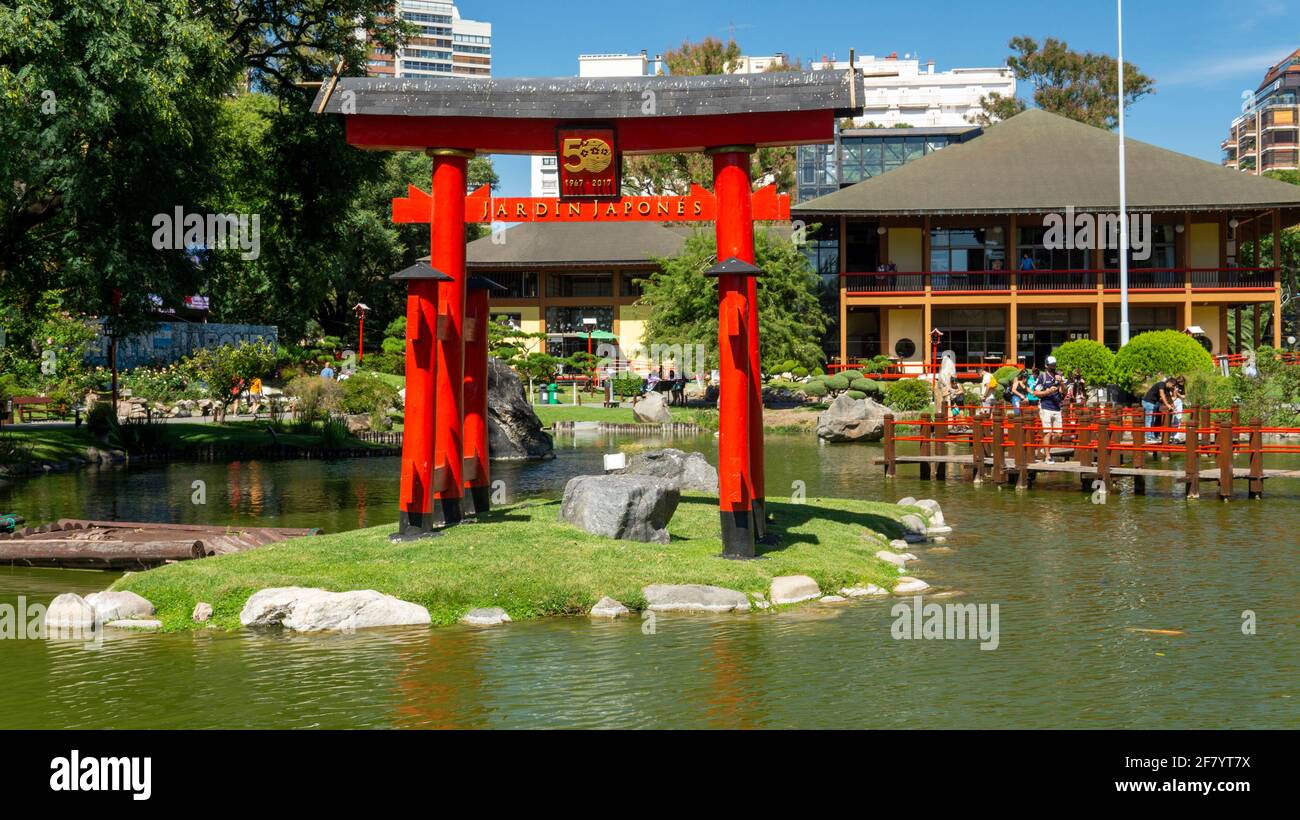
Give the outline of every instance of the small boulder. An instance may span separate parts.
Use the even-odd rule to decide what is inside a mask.
[[[162,621],[155,619],[120,619],[106,622],[105,626],[113,628],[120,629],[143,631],[158,631],[162,629]]]
[[[847,601],[847,597],[838,595],[825,595],[819,599],[819,603],[839,603]]]
[[[45,615],[45,626],[47,630],[76,630],[93,629],[99,621],[94,607],[78,594],[66,593],[58,596],[48,605]]]
[[[114,591],[108,590],[86,596],[85,601],[93,607],[100,621],[105,622],[150,616],[156,612],[153,604],[136,593],[128,591]]]
[[[469,625],[484,626],[493,626],[511,622],[509,615],[501,607],[474,608],[461,618],[461,622]]]
[[[589,613],[592,618],[603,618],[614,619],[625,616],[630,614],[630,610],[620,602],[609,597],[602,597],[592,608]]]
[[[817,437],[829,442],[874,442],[882,439],[884,432],[884,417],[889,410],[871,398],[856,400],[842,393],[830,405],[826,411],[818,416]]]
[[[793,575],[776,577],[772,579],[770,593],[772,602],[778,605],[791,604],[809,600],[820,597],[822,593],[815,580],[805,575]]]
[[[907,576],[899,577],[897,584],[892,592],[896,595],[908,595],[922,592],[930,588],[929,584],[919,579]]]
[[[649,585],[642,590],[650,611],[663,612],[681,611],[686,612],[712,612],[717,613],[750,610],[749,598],[743,593],[733,590],[718,587],[702,585]]]
[[[192,613],[192,620],[197,623],[205,623],[209,621],[214,614],[214,610],[211,604],[203,602],[198,602]]]
[[[349,434],[356,435],[370,430],[370,414],[351,414],[343,416]]]
[[[897,506],[916,506],[916,498],[908,496],[901,499],[897,502]]]
[[[902,517],[900,522],[906,532],[919,535],[924,535],[929,527],[929,523],[919,516],[914,514],[909,514]]]
[[[632,409],[635,422],[649,424],[667,424],[672,422],[672,415],[661,393],[650,393],[636,402]]]
[[[618,474],[652,476],[670,481],[680,490],[694,490],[716,494],[719,490],[719,479],[717,469],[711,465],[701,453],[688,453],[678,449],[668,448],[634,455]]]
[[[904,568],[908,559],[901,554],[886,550],[882,550],[875,553],[875,557],[881,560],[894,565],[900,568]]]
[[[908,549],[910,545],[907,541],[900,539],[890,540],[889,545],[892,550],[898,551],[900,550],[904,551]]]
[[[864,586],[858,586],[843,588],[839,591],[841,595],[850,598],[870,597],[888,595],[888,591],[874,584],[867,584]]]
[[[665,544],[670,542],[668,526],[680,500],[680,493],[671,481],[647,476],[608,475],[604,476],[578,476],[567,482],[559,514],[559,519],[590,533],[614,539]]]

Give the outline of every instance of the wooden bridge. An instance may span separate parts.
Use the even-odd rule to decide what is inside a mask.
[[[939,414],[923,414],[918,420],[899,420],[890,415],[885,416],[884,457],[876,460],[892,478],[899,464],[918,464],[922,480],[947,480],[949,471],[966,480],[1014,485],[1019,489],[1030,488],[1040,474],[1077,474],[1084,489],[1112,490],[1120,479],[1132,479],[1135,493],[1145,495],[1147,479],[1166,478],[1183,484],[1187,498],[1200,498],[1202,482],[1217,483],[1219,498],[1232,499],[1236,481],[1245,482],[1250,499],[1262,497],[1265,480],[1272,478],[1300,478],[1300,470],[1267,469],[1264,462],[1268,455],[1300,454],[1300,444],[1265,444],[1266,435],[1300,435],[1300,429],[1264,427],[1258,418],[1242,425],[1238,409],[1187,408],[1179,425],[1160,414],[1148,428],[1142,410],[1110,407],[1080,408],[1063,412],[1063,429],[1045,430],[1035,408],[1022,413],[1004,406],[988,408],[959,408],[955,415],[942,406]],[[1184,457],[1181,470],[1158,466],[1176,454]],[[904,442],[917,444],[917,455],[899,455],[898,446]]]

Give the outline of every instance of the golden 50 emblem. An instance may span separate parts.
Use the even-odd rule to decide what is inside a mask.
[[[598,138],[570,138],[563,141],[562,157],[566,160],[564,167],[570,173],[586,172],[599,174],[605,171],[613,160],[613,152],[608,142]]]

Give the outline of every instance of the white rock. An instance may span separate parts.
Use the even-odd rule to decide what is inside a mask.
[[[473,609],[460,619],[462,623],[479,626],[493,626],[511,622],[509,615],[500,607]]]
[[[927,537],[933,538],[942,537],[949,535],[953,532],[952,528],[948,526],[932,526],[927,529],[926,533]]]
[[[893,593],[896,595],[907,595],[922,592],[930,588],[929,584],[919,579],[907,576],[899,577],[898,583],[894,588]]]
[[[840,590],[840,595],[850,598],[854,598],[878,596],[889,595],[888,591],[874,584],[868,584],[864,586],[847,587]]]
[[[820,597],[822,593],[815,580],[805,575],[793,575],[776,577],[772,579],[770,593],[772,603],[779,605],[798,603]]]
[[[58,596],[47,606],[45,617],[45,626],[47,630],[72,630],[93,629],[98,621],[95,608],[80,596],[72,593],[66,593]]]
[[[292,587],[263,590],[251,596],[240,615],[243,626],[283,626],[294,631],[305,632],[333,630],[349,631],[355,629],[387,626],[428,625],[431,621],[428,611],[423,607],[370,590],[338,593],[316,589]]]
[[[162,621],[154,619],[119,619],[106,622],[105,626],[119,629],[123,629],[145,631],[157,631],[162,629]]]
[[[909,496],[901,499],[897,502],[897,505],[902,506],[917,506],[915,498]]]
[[[907,550],[910,544],[906,541],[901,539],[896,539],[889,542],[890,549],[897,551],[900,550]]]
[[[894,565],[900,568],[904,567],[908,559],[902,555],[886,550],[875,552],[875,557],[881,560]]]
[[[642,590],[650,610],[660,612],[680,611],[685,612],[717,612],[747,611],[751,608],[749,598],[744,593],[719,587],[700,585],[649,585]]]
[[[134,592],[110,590],[96,593],[86,596],[85,601],[94,608],[100,621],[104,622],[148,616],[155,614],[155,608],[153,604]]]
[[[592,608],[589,613],[592,618],[608,618],[612,619],[628,615],[630,611],[627,607],[617,600],[607,597],[602,597]]]
[[[848,598],[838,595],[825,595],[818,600],[822,603],[836,603],[845,602]]]
[[[199,623],[204,623],[210,620],[214,612],[212,604],[201,602],[196,604],[192,614],[192,621]]]
[[[918,515],[912,514],[904,515],[900,522],[907,533],[924,535],[929,526],[928,522]]]

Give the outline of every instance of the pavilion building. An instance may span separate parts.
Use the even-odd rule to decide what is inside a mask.
[[[827,346],[833,364],[841,366],[881,354],[914,367],[932,361],[931,331],[940,330],[942,350],[953,350],[962,364],[993,367],[1005,363],[1041,363],[1054,347],[1071,339],[1090,338],[1118,347],[1120,316],[1119,243],[1107,235],[1105,216],[1118,214],[1118,135],[1039,110],[1030,110],[988,128],[976,139],[954,144],[881,175],[795,206],[791,216],[810,224],[838,223],[836,247],[817,249],[823,265],[830,251],[839,276],[839,340]],[[1144,243],[1130,253],[1130,334],[1156,329],[1193,330],[1213,354],[1236,352],[1257,342],[1229,332],[1229,313],[1246,309],[1273,317],[1263,342],[1280,346],[1282,333],[1277,231],[1300,223],[1300,187],[1242,173],[1130,139],[1126,145],[1129,214],[1151,228],[1134,235]],[[1080,230],[1051,231],[1055,219],[1103,225],[1090,236]]]

